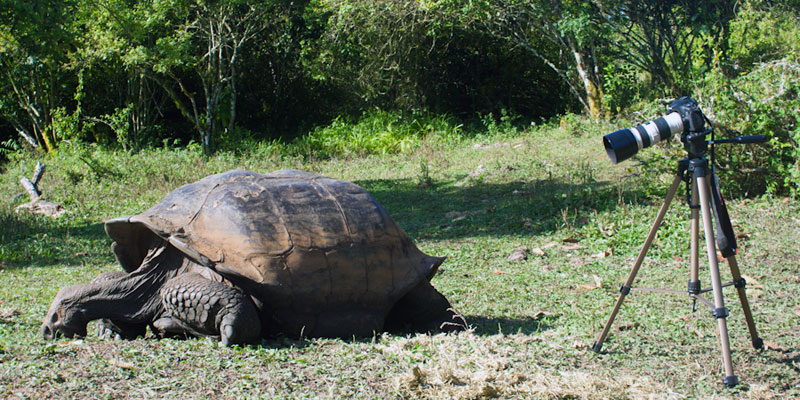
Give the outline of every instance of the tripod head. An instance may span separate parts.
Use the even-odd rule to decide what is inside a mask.
[[[747,144],[762,143],[767,141],[767,135],[760,135],[740,136],[728,139],[714,140],[714,130],[713,125],[702,112],[694,99],[689,97],[682,97],[669,105],[668,113],[676,113],[680,116],[684,130],[681,136],[681,140],[687,153],[689,159],[700,159],[705,158],[709,148],[709,144],[712,145],[711,149],[712,155],[712,167],[713,169],[713,145],[726,143]],[[711,140],[706,140],[707,134],[711,134]],[[706,128],[706,122],[708,122],[708,128]]]

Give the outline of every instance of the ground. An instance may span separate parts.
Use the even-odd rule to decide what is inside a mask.
[[[703,304],[694,313],[688,296],[634,292],[627,298],[600,355],[590,349],[609,313],[672,177],[658,160],[675,154],[668,149],[647,149],[653,153],[612,167],[599,139],[611,126],[571,121],[558,126],[452,141],[427,140],[421,147],[396,155],[354,157],[314,160],[258,154],[221,155],[208,159],[192,152],[156,151],[147,154],[101,153],[95,157],[110,167],[105,173],[55,159],[41,184],[46,196],[65,205],[69,215],[56,220],[14,213],[10,197],[20,190],[14,177],[33,169],[24,161],[9,168],[0,187],[0,395],[9,398],[538,398],[556,399],[661,398],[737,398],[760,399],[800,397],[800,280],[799,275],[800,203],[777,196],[729,199],[728,206],[740,246],[738,262],[745,277],[756,324],[767,346],[763,351],[753,350],[733,288],[725,290],[734,369],[741,383],[733,390],[723,387],[717,325]],[[465,315],[473,329],[456,335],[376,335],[370,338],[297,340],[280,338],[255,346],[224,348],[210,339],[113,341],[94,338],[43,341],[37,331],[51,300],[61,286],[88,281],[101,272],[117,269],[102,229],[102,220],[142,211],[177,186],[216,172],[239,167],[264,172],[289,166],[359,183],[374,195],[427,254],[449,257],[432,283]],[[688,206],[675,200],[634,285],[685,289],[688,278]],[[701,257],[701,283],[709,285],[707,262]],[[723,280],[730,280],[726,262],[720,262]]]

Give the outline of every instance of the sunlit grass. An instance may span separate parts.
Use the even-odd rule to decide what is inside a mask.
[[[588,349],[609,313],[671,179],[669,170],[657,171],[634,160],[614,167],[607,160],[599,138],[611,127],[570,116],[551,125],[471,133],[455,141],[447,135],[420,135],[410,148],[385,152],[337,150],[310,156],[273,144],[204,159],[199,149],[153,149],[135,153],[69,147],[45,160],[49,169],[40,185],[47,199],[63,204],[70,212],[59,220],[16,213],[10,198],[21,190],[16,179],[31,172],[36,160],[23,158],[8,165],[0,188],[0,395],[15,398],[460,398],[787,398],[799,396],[800,287],[797,275],[800,207],[793,201],[773,198],[729,200],[728,205],[740,243],[739,263],[750,284],[748,290],[757,325],[769,348],[762,352],[753,351],[734,291],[726,290],[734,368],[742,383],[732,391],[723,387],[716,324],[704,307],[693,313],[688,297],[634,292],[625,303],[601,355]],[[379,336],[359,339],[269,340],[258,346],[223,348],[206,339],[113,341],[94,338],[46,342],[39,338],[38,326],[59,287],[88,281],[103,271],[117,269],[101,224],[105,219],[141,212],[178,186],[209,174],[235,168],[266,172],[282,168],[297,168],[357,182],[372,193],[427,254],[449,257],[433,281],[474,327],[470,332],[448,336]],[[688,209],[680,197],[672,206],[636,281],[637,286],[685,288],[688,277]],[[525,259],[509,261],[515,251],[523,251]],[[700,280],[709,285],[705,266]],[[730,279],[723,261],[723,279]]]

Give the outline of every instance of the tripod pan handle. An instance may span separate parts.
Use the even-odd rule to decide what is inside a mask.
[[[749,136],[741,136],[733,138],[709,141],[709,143],[718,144],[731,143],[746,144],[765,143],[768,139],[767,135],[751,135]]]

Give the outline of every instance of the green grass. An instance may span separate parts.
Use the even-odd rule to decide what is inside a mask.
[[[670,173],[633,160],[614,167],[607,160],[599,138],[613,127],[568,117],[560,124],[474,134],[460,140],[444,133],[423,135],[402,152],[356,151],[321,159],[266,145],[204,159],[197,148],[131,153],[69,147],[45,161],[49,169],[40,185],[47,199],[64,204],[70,213],[58,220],[15,213],[10,197],[21,191],[17,178],[31,173],[36,160],[15,160],[6,167],[0,189],[0,396],[10,398],[538,398],[567,399],[651,398],[787,398],[800,396],[800,290],[799,265],[800,204],[779,198],[729,199],[728,205],[740,242],[739,264],[749,283],[748,293],[758,329],[770,348],[754,352],[733,289],[725,291],[735,373],[742,383],[734,389],[723,388],[716,324],[702,304],[694,314],[686,296],[633,292],[624,304],[601,355],[589,350],[615,302],[619,284],[624,281],[669,183]],[[299,168],[359,183],[377,198],[426,253],[448,257],[434,283],[467,318],[473,330],[457,335],[378,336],[358,339],[269,340],[258,346],[223,348],[207,339],[113,341],[96,339],[45,341],[38,336],[39,324],[59,287],[88,281],[101,272],[117,268],[102,228],[102,220],[143,211],[177,186],[233,167],[265,172],[281,168]],[[688,277],[688,206],[675,201],[640,272],[636,286],[685,288]],[[508,256],[523,245],[529,250],[526,261],[509,261]],[[720,263],[724,280],[730,280],[726,263]],[[703,267],[700,280],[708,286],[707,268]]]

